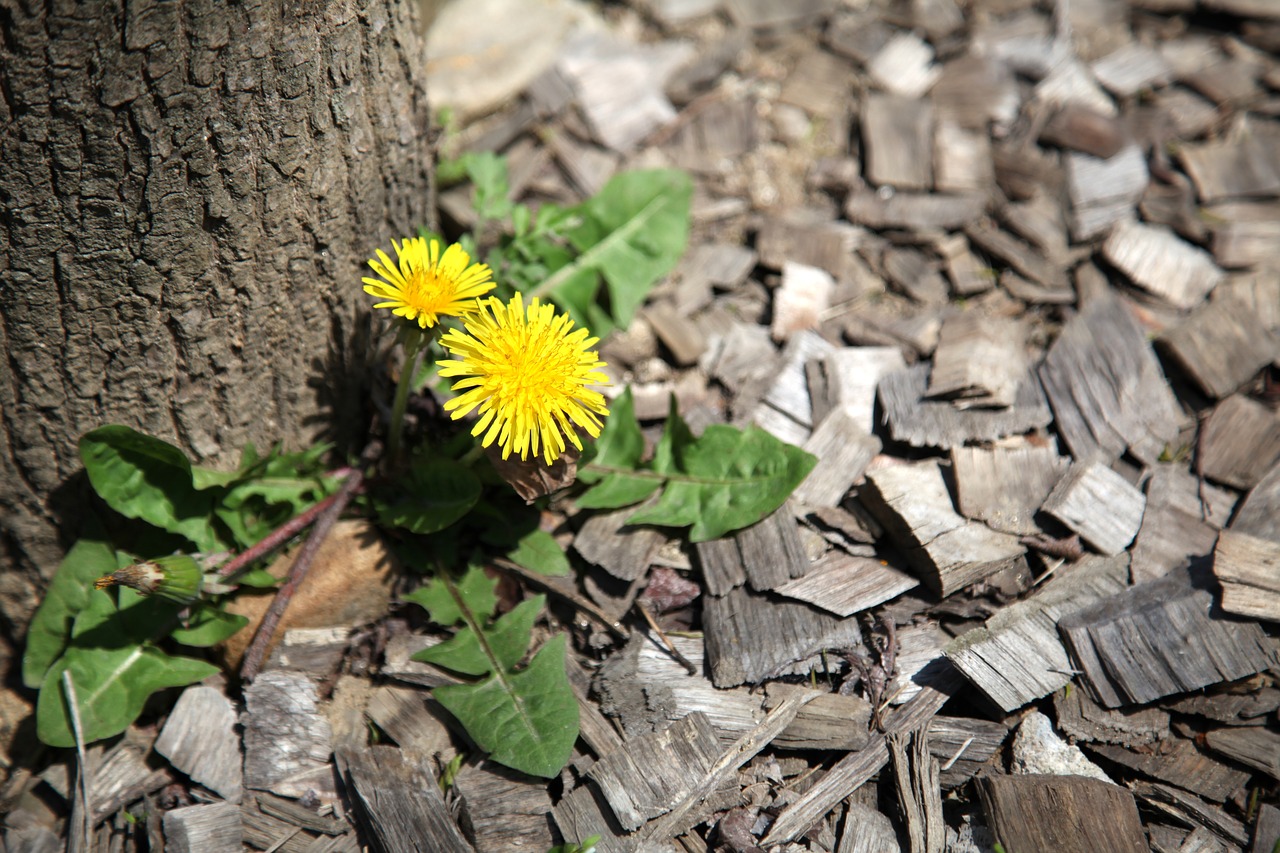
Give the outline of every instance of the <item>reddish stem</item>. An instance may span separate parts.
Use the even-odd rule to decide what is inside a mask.
[[[314,522],[318,516],[335,503],[339,492],[317,503],[275,530],[243,552],[235,556],[218,568],[217,573],[219,577],[224,579],[239,573],[251,564],[287,542]],[[352,472],[349,468],[346,476],[351,476]]]
[[[246,653],[241,672],[242,680],[251,681],[259,671],[269,643],[291,599],[302,582],[331,528],[364,481],[363,472],[357,469],[352,471],[338,491],[330,498],[308,511],[319,510],[314,516],[314,526],[306,541],[293,562],[287,580],[277,591],[276,595],[264,616]]]

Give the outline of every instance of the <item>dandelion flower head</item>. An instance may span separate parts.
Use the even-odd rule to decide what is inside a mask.
[[[362,279],[365,292],[385,301],[375,303],[374,308],[391,308],[393,314],[418,323],[424,330],[438,323],[441,316],[461,316],[475,308],[474,300],[494,288],[490,268],[484,264],[472,264],[470,255],[457,244],[449,245],[441,255],[439,241],[418,237],[405,239],[398,245],[391,241],[398,257],[395,264],[381,249],[377,250],[377,258],[369,260],[368,265],[381,279],[366,277]]]
[[[455,360],[439,361],[440,377],[459,377],[452,387],[457,396],[444,404],[455,420],[477,409],[480,416],[472,432],[486,448],[498,441],[504,460],[514,452],[524,459],[540,455],[549,466],[566,451],[566,441],[581,450],[578,427],[598,438],[607,409],[603,395],[587,386],[609,382],[598,369],[604,366],[592,348],[599,341],[584,328],[573,330],[574,322],[566,315],[556,313],[554,306],[533,298],[527,308],[519,292],[506,303],[495,297],[477,301],[477,310],[464,318],[465,330],[450,329],[440,341]]]

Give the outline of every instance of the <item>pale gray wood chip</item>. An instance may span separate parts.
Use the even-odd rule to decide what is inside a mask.
[[[1133,540],[1141,526],[1146,500],[1145,495],[1116,472],[1102,463],[1075,464],[1046,498],[1042,510],[1061,522],[1099,552],[1111,556],[1122,553]]]
[[[243,794],[242,759],[240,748],[240,737],[236,731],[237,713],[231,701],[217,689],[202,685],[194,685],[185,689],[172,710],[154,746],[156,751],[167,758],[173,766],[231,803],[239,803]]]

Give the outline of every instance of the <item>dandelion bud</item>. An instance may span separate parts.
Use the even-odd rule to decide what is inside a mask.
[[[157,595],[182,604],[190,603],[199,596],[203,583],[203,573],[194,559],[187,555],[176,555],[134,564],[97,579],[94,584],[95,589],[103,589],[115,585],[128,586],[143,595]]]

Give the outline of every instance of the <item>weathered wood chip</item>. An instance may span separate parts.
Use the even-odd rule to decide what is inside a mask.
[[[947,449],[973,441],[993,441],[1047,427],[1053,417],[1035,374],[1028,372],[1019,384],[1013,407],[1003,409],[979,409],[959,410],[949,401],[926,400],[929,364],[918,364],[909,369],[884,375],[879,382],[877,392],[892,438],[919,447],[931,446]]]
[[[317,796],[326,801],[334,801],[337,796],[330,757],[332,753],[332,731],[329,721],[319,712],[317,687],[314,678],[302,673],[279,670],[269,670],[261,673],[245,691],[245,711],[241,718],[245,758],[243,783],[246,788],[267,791],[287,797]]]
[[[1139,146],[1129,145],[1112,157],[1104,160],[1087,154],[1075,152],[1068,153],[1065,159],[1066,178],[1072,207],[1070,221],[1072,236],[1076,241],[1086,240],[1102,234],[1114,223],[1132,214],[1133,205],[1140,199],[1148,184],[1149,176],[1145,158]]]
[[[880,439],[868,433],[859,418],[842,406],[824,416],[802,448],[817,457],[818,463],[806,478],[795,490],[794,499],[806,505],[834,507],[838,505],[853,485],[861,480],[868,465],[882,447]]]
[[[602,568],[619,580],[634,581],[648,571],[653,556],[665,538],[653,527],[627,525],[627,519],[637,511],[635,506],[609,512],[591,513],[573,540],[573,548],[587,561]]]
[[[1060,108],[1049,118],[1040,134],[1040,141],[1087,154],[1104,160],[1114,156],[1122,150],[1129,138],[1119,117],[1098,112],[1082,104],[1070,103]]]
[[[806,370],[813,421],[820,425],[834,410],[843,410],[864,433],[874,433],[876,426],[874,412],[877,385],[883,375],[906,368],[900,347],[843,347],[807,363]]]
[[[1212,398],[1226,398],[1280,353],[1280,340],[1261,324],[1253,310],[1244,300],[1228,296],[1215,299],[1197,310],[1179,325],[1164,332],[1158,342],[1199,387]]]
[[[1126,221],[1116,225],[1102,246],[1103,256],[1138,286],[1179,309],[1187,310],[1195,307],[1225,278],[1225,274],[1215,263],[1208,253],[1187,243],[1166,228]]]
[[[1201,426],[1199,449],[1199,467],[1205,476],[1230,486],[1246,489],[1255,486],[1271,466],[1280,460],[1280,413],[1243,395],[1236,394],[1219,403]]]
[[[1201,212],[1209,226],[1211,234],[1211,249],[1218,264],[1225,268],[1247,268],[1266,263],[1274,257],[1275,246],[1280,243],[1280,205],[1269,203],[1229,202],[1205,206]]]
[[[775,341],[787,341],[795,332],[817,329],[830,305],[835,282],[831,275],[823,269],[787,261],[783,267],[780,286],[775,292],[771,325],[771,333]]]
[[[948,297],[948,290],[946,282],[938,272],[934,264],[924,253],[914,249],[888,249],[883,253],[882,264],[887,278],[903,292],[919,303],[936,305],[946,302]]]
[[[803,54],[786,78],[778,97],[778,101],[801,108],[812,116],[833,117],[847,104],[854,77],[853,70],[847,61],[820,49],[811,49]]]
[[[585,774],[598,785],[619,823],[624,829],[635,830],[651,819],[668,812],[685,794],[699,783],[719,755],[721,747],[710,721],[702,712],[694,712],[673,723],[664,730],[632,739],[618,749],[602,757]]]
[[[901,853],[901,847],[892,821],[882,813],[868,806],[850,801],[847,808],[837,853]]]
[[[1220,533],[1214,553],[1213,572],[1222,588],[1221,605],[1223,610],[1242,616],[1280,623],[1280,543],[1231,530],[1225,530]]]
[[[239,853],[243,848],[242,824],[240,810],[237,805],[227,802],[182,807],[165,811],[163,815],[165,850],[175,853]]]
[[[795,718],[772,742],[772,748],[800,750],[812,749],[849,751],[863,748],[870,740],[871,706],[860,697],[828,692],[813,691],[794,685],[771,683],[767,688],[765,709],[774,709],[787,697],[797,692],[813,694],[809,701],[797,714]]]
[[[385,685],[374,690],[364,711],[365,715],[394,741],[408,757],[419,762],[433,761],[438,754],[451,749],[451,735],[439,716],[431,710],[430,696],[426,691]]]
[[[707,349],[707,341],[700,327],[686,315],[679,313],[671,303],[665,300],[651,302],[642,310],[645,318],[653,328],[655,333],[671,354],[676,364],[687,367],[697,363]]]
[[[762,404],[752,416],[754,421],[790,443],[803,445],[813,427],[811,402],[809,396],[805,365],[809,360],[824,358],[836,350],[835,346],[814,331],[803,331],[792,336],[783,350],[780,363],[773,370],[774,379],[763,398]],[[769,409],[791,423],[783,428],[775,428],[773,422],[765,419],[763,409]]]
[[[1276,779],[1280,779],[1280,734],[1263,727],[1231,727],[1210,731],[1205,734],[1205,742],[1210,749]]]
[[[863,102],[861,125],[864,150],[866,177],[872,184],[910,190],[929,190],[933,183],[932,157],[933,149],[933,111],[931,102],[889,95],[870,94]]]
[[[985,132],[966,129],[951,119],[940,119],[935,129],[934,149],[935,167],[935,187],[941,193],[976,193],[989,191],[995,185],[995,174],[989,137]]]
[[[842,620],[801,603],[785,601],[739,587],[722,596],[711,596],[705,600],[703,613],[706,651],[713,682],[717,687],[731,687],[782,675],[804,673],[822,663],[818,653],[827,649],[854,647],[862,638],[855,619]]]
[[[764,591],[773,589],[805,574],[808,570],[810,562],[799,536],[799,528],[789,502],[759,522],[733,534],[748,584],[753,590]]]
[[[1129,98],[1141,90],[1162,85],[1170,80],[1173,69],[1160,53],[1149,46],[1135,42],[1131,42],[1091,64],[1092,71],[1102,85],[1118,97]]]
[[[1174,736],[1170,736],[1147,747],[1139,749],[1127,748],[1118,745],[1086,744],[1085,748],[1091,753],[1154,779],[1186,790],[1215,802],[1223,802],[1249,781],[1250,774],[1207,755],[1192,739]]]
[[[1170,715],[1165,709],[1153,707],[1130,709],[1105,709],[1096,704],[1084,690],[1065,690],[1054,693],[1054,705],[1057,727],[1068,737],[1079,742],[1117,744],[1126,747],[1143,747],[1170,736]]]
[[[777,594],[807,602],[842,617],[847,617],[869,609],[918,586],[919,581],[915,576],[892,566],[878,558],[849,555],[834,548],[812,565],[804,576],[780,586],[774,590]]]
[[[964,232],[978,249],[1001,260],[1019,273],[1047,287],[1057,289],[1069,289],[1069,282],[1061,265],[1052,264],[1033,249],[1012,236],[993,227],[984,221],[967,224]]]
[[[1258,624],[1224,618],[1214,606],[1206,571],[1176,570],[1164,578],[1147,582],[1063,617],[1058,626],[1093,697],[1105,707],[1142,703],[1250,675],[1276,664],[1276,652]]]
[[[911,850],[923,853],[943,853],[946,837],[946,827],[943,815],[938,763],[929,752],[928,726],[923,726],[910,732],[899,732],[889,735],[887,740],[899,806],[905,817]]]
[[[1076,460],[1100,459],[1109,463],[1127,450],[1145,462],[1154,463],[1177,434],[1182,413],[1145,336],[1127,309],[1111,295],[1092,300],[1082,311],[1068,322],[1049,351],[1039,371],[1056,420],[1058,430]]]
[[[1275,519],[1280,517],[1280,461],[1277,461],[1261,478],[1246,497],[1231,524],[1233,531],[1280,542],[1280,525],[1275,524]]]
[[[85,755],[94,768],[88,797],[92,807],[91,824],[97,825],[129,804],[174,782],[176,777],[168,766],[154,767],[153,762],[148,760],[151,748],[151,737],[134,726],[127,731],[126,736],[106,750],[101,743],[89,746]],[[75,774],[68,774],[68,763],[57,763],[48,767],[39,777],[68,802],[79,799],[78,793],[72,786],[78,783]]]
[[[886,196],[864,188],[850,193],[845,203],[844,212],[850,222],[880,229],[903,228],[925,230],[958,228],[978,218],[984,212],[987,202],[985,195],[973,192],[946,195],[930,193],[896,192]]]
[[[999,316],[985,316],[975,311],[967,311],[944,320],[935,352],[927,397],[951,399],[961,409],[978,407],[1005,408],[1014,404],[1018,387],[1027,374],[1026,331],[1020,320]]]
[[[409,853],[474,853],[472,846],[463,837],[442,797],[438,783],[418,763],[407,760],[397,747],[377,745],[353,749],[340,749],[336,757],[352,802],[364,818],[361,825],[381,850]]]
[[[723,5],[729,16],[738,26],[765,29],[797,27],[830,13],[838,5],[832,0],[795,0],[795,2],[779,3],[774,0],[725,0]]]
[[[1030,775],[1004,776],[988,775],[977,779],[976,788],[993,834],[1011,850],[1054,850],[1058,853],[1085,853],[1099,849],[1128,853],[1148,853],[1149,849],[1133,794],[1119,786],[1077,776],[1046,776]]]
[[[995,284],[996,278],[993,270],[979,260],[969,248],[968,240],[962,235],[957,234],[942,238],[935,243],[935,248],[942,257],[947,274],[950,279],[952,292],[960,297],[971,296],[991,289]]]
[[[230,803],[239,803],[243,793],[242,760],[239,735],[236,731],[237,713],[230,700],[217,689],[202,685],[195,685],[185,689],[172,710],[154,746],[156,751],[167,758],[174,767],[221,796]]]
[[[1060,456],[1052,444],[1038,445],[1028,443],[1024,446],[983,448],[967,446],[951,448],[952,469],[956,487],[958,509],[964,516],[984,523],[996,530],[1010,534],[1027,535],[1039,532],[1033,516],[1067,469],[1070,460]]]
[[[1115,471],[1100,463],[1075,463],[1046,499],[1042,510],[1082,537],[1085,542],[1103,554],[1113,556],[1125,550],[1137,534],[1141,525],[1147,499],[1144,494]]]
[[[930,461],[884,468],[867,475],[867,485],[860,490],[860,499],[890,533],[927,586],[943,597],[1021,561],[1026,550],[1015,537],[994,531],[982,524],[965,519],[955,511],[938,462]]]
[[[1146,486],[1147,503],[1140,529],[1132,550],[1132,578],[1135,583],[1158,578],[1212,552],[1219,530],[1229,519],[1236,502],[1234,493],[1200,481],[1182,465],[1161,463],[1152,472]]]
[[[1237,141],[1207,143],[1200,145],[1181,145],[1178,151],[1178,159],[1195,184],[1199,199],[1203,204],[1234,198],[1254,198],[1280,195],[1280,151],[1273,134],[1245,135]]]
[[[1243,824],[1220,808],[1209,805],[1192,795],[1171,786],[1138,781],[1130,784],[1133,792],[1155,810],[1167,814],[1182,825],[1198,826],[1212,830],[1221,841],[1237,849],[1242,848],[1249,837]]]
[[[946,649],[946,655],[961,673],[1002,710],[1010,712],[1060,689],[1072,680],[1073,667],[1057,630],[1058,623],[1065,616],[1092,603],[1107,600],[1127,587],[1128,559],[1122,555],[1114,558],[1090,557],[1066,570],[1062,570],[1028,599],[1005,607],[979,628],[969,631],[954,640]]]
[[[956,788],[968,781],[1000,750],[1009,734],[1009,727],[1003,723],[966,717],[936,716],[929,722],[930,750],[939,763],[941,772],[940,779],[943,789]]]
[[[867,70],[875,81],[884,89],[894,95],[918,100],[935,84],[941,71],[934,63],[934,50],[928,43],[912,33],[900,33],[889,40],[867,63]]]
[[[830,213],[816,210],[802,209],[766,218],[758,231],[755,244],[761,266],[782,271],[788,261],[822,269],[841,281],[852,280],[851,257],[864,235],[864,230],[834,219]]]

